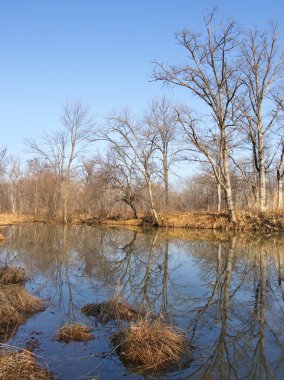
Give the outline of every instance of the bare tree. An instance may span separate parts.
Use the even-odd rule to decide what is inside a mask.
[[[166,98],[162,96],[161,100],[153,100],[149,109],[146,113],[145,120],[157,135],[156,143],[157,151],[159,152],[158,159],[161,163],[161,172],[157,172],[161,177],[164,184],[165,198],[165,204],[169,206],[169,176],[170,168],[177,159],[182,150],[182,142],[177,140],[178,134],[178,121],[176,115],[174,104]]]
[[[90,141],[91,136],[93,136],[93,130],[94,124],[92,116],[91,118],[89,108],[79,101],[67,101],[63,106],[63,110],[61,118],[63,129],[51,132],[45,132],[38,143],[33,139],[27,139],[25,143],[28,148],[29,152],[34,153],[36,157],[43,161],[45,165],[53,171],[56,175],[58,180],[58,184],[62,193],[63,204],[62,208],[63,218],[63,222],[67,224],[69,209],[70,185],[71,178],[75,173],[78,161],[86,149]]]
[[[10,205],[11,211],[14,215],[16,212],[20,212],[20,207],[19,207],[22,201],[22,200],[19,193],[20,193],[20,185],[19,183],[23,175],[23,172],[19,158],[18,158],[11,156],[8,158],[7,173],[9,177],[10,191],[9,190],[10,198]]]
[[[138,200],[141,195],[141,191],[143,187],[141,180],[137,172],[136,166],[132,158],[131,161],[125,151],[113,146],[108,152],[105,158],[102,157],[99,159],[100,169],[103,173],[104,172],[110,187],[118,191],[116,199],[123,202],[131,208],[133,212],[134,219],[138,219],[137,207],[136,205]]]
[[[205,36],[186,30],[176,34],[176,39],[179,45],[185,49],[188,60],[185,65],[171,66],[167,66],[157,62],[158,68],[154,73],[154,79],[172,85],[186,88],[201,100],[209,107],[212,120],[205,126],[207,134],[211,135],[211,127],[216,125],[218,133],[218,138],[220,146],[220,174],[201,138],[197,134],[193,122],[189,124],[190,128],[185,129],[189,134],[190,139],[210,163],[215,176],[217,180],[224,190],[229,217],[231,221],[235,222],[236,220],[232,195],[229,162],[229,136],[232,132],[233,105],[234,99],[241,84],[238,71],[239,67],[232,57],[238,46],[239,31],[234,21],[230,21],[225,24],[221,22],[216,23],[216,11],[214,10],[204,18],[205,26]]]
[[[242,72],[244,87],[244,92],[238,100],[238,106],[242,114],[242,126],[249,142],[253,158],[253,164],[257,173],[258,197],[259,210],[264,211],[266,207],[266,172],[273,161],[269,156],[269,149],[272,145],[273,136],[272,132],[275,131],[276,124],[279,111],[279,104],[272,101],[274,89],[283,75],[283,57],[279,50],[277,29],[272,27],[271,33],[261,33],[257,30],[249,32],[242,43],[242,50],[243,68]]]
[[[159,220],[154,201],[153,192],[152,188],[153,184],[154,169],[153,154],[156,148],[157,132],[152,131],[149,127],[142,122],[133,120],[128,110],[126,110],[120,113],[115,113],[110,117],[108,119],[108,128],[101,133],[101,138],[109,142],[110,146],[114,149],[119,156],[124,158],[136,171],[142,177],[145,182],[148,192],[150,204],[150,208],[156,224],[159,224]]]
[[[280,150],[280,156],[277,165],[276,170],[277,190],[277,208],[280,209],[283,207],[283,184],[284,170],[283,166],[284,156],[284,141],[282,140],[280,144],[281,149]]]

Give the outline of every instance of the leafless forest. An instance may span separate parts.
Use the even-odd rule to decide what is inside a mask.
[[[158,61],[153,64],[152,86],[165,84],[169,97],[149,101],[148,108],[136,116],[127,107],[110,113],[103,123],[98,123],[92,115],[92,110],[80,101],[66,101],[62,108],[60,129],[46,131],[38,140],[27,136],[24,145],[31,158],[26,162],[21,162],[3,147],[1,157],[0,212],[5,213],[32,214],[46,219],[67,221],[77,217],[96,217],[102,219],[124,215],[135,218],[143,214],[158,224],[161,213],[174,213],[196,211],[207,211],[227,214],[230,221],[235,222],[240,210],[259,212],[283,209],[284,143],[284,85],[283,78],[284,58],[276,25],[268,25],[266,30],[245,30],[235,21],[227,21],[214,11],[205,15],[203,29],[195,32],[186,29],[175,34],[175,40],[184,54],[183,62],[166,64]],[[195,105],[178,103],[170,100],[175,94],[175,87],[184,87],[184,93],[191,94]]]

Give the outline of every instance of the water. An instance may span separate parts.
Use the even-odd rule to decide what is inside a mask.
[[[123,365],[113,349],[110,338],[113,333],[124,327],[116,322],[102,324],[82,314],[79,309],[89,302],[99,302],[111,299],[117,291],[132,305],[144,305],[149,312],[162,313],[167,321],[186,330],[194,346],[193,359],[188,368],[158,376],[144,375],[148,379],[256,379],[284,379],[284,307],[282,285],[284,278],[284,235],[235,235],[202,231],[148,230],[74,226],[70,227],[32,224],[3,228],[3,232],[8,238],[0,247],[0,265],[23,266],[30,277],[27,287],[33,294],[46,299],[47,307],[45,311],[31,317],[17,331],[8,343],[18,347],[25,347],[31,339],[35,342],[34,352],[41,364],[47,364],[56,379],[143,379],[142,375],[133,372]],[[60,343],[55,340],[56,330],[69,321],[81,322],[94,327],[95,339],[86,343]]]

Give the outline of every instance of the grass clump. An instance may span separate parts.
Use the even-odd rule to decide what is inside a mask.
[[[31,314],[41,311],[45,308],[44,302],[36,297],[32,296],[23,286],[17,285],[2,285],[0,288],[0,336],[2,339],[6,339],[14,333],[19,325],[24,322],[27,317]]]
[[[0,241],[4,241],[6,238],[5,237],[1,232],[0,234]]]
[[[120,301],[116,298],[107,302],[97,303],[93,303],[85,305],[81,310],[85,315],[90,316],[96,317],[100,322],[104,323],[108,322],[112,320],[122,320],[133,321],[141,318],[142,314],[141,312],[136,310],[128,305],[125,301]]]
[[[23,315],[18,312],[13,306],[8,303],[6,303],[2,304],[2,298],[0,301],[0,336],[8,336],[12,333],[15,328],[15,327],[24,322],[24,318]]]
[[[137,371],[144,372],[149,371],[159,373],[176,368],[183,365],[190,360],[190,346],[185,334],[158,320],[153,321],[142,319],[135,323],[131,323],[129,328],[125,329],[121,332],[116,334],[112,337],[112,342],[117,348],[118,353],[124,361],[132,365]]]
[[[23,268],[4,266],[0,268],[0,284],[4,285],[15,284],[23,284],[26,280],[26,274]]]
[[[76,323],[72,323],[64,326],[58,330],[56,336],[59,341],[67,343],[69,342],[76,341],[88,341],[94,338],[95,337],[91,334],[92,328],[89,327],[82,324]]]
[[[5,302],[16,309],[19,312],[23,314],[30,314],[38,312],[44,310],[45,306],[43,300],[39,299],[40,298],[35,297],[31,294],[23,287],[19,285],[5,285],[0,288],[0,305],[2,305],[2,301]]]
[[[35,356],[31,352],[23,350],[25,351],[11,352],[4,352],[0,357],[0,379],[11,380],[50,380],[51,376],[47,370],[42,368],[37,362]]]

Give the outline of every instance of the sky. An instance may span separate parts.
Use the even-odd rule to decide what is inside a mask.
[[[25,158],[23,141],[27,137],[38,138],[44,130],[60,129],[60,113],[63,102],[67,99],[78,99],[89,105],[96,120],[101,123],[105,115],[112,110],[127,105],[135,112],[142,112],[151,99],[164,95],[175,100],[191,103],[191,99],[186,90],[165,88],[161,83],[151,81],[155,60],[166,63],[179,63],[184,61],[185,57],[180,47],[175,44],[174,33],[184,28],[200,31],[202,27],[202,18],[207,9],[217,6],[221,14],[227,17],[234,17],[245,28],[255,27],[266,28],[268,22],[272,20],[277,22],[283,39],[284,33],[284,0],[214,0],[75,0],[0,0],[0,68],[0,117],[1,139],[0,147],[7,147],[9,153]]]

